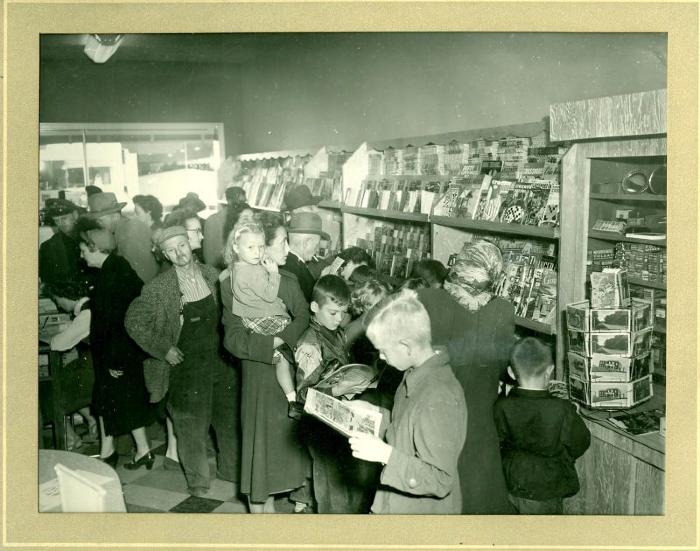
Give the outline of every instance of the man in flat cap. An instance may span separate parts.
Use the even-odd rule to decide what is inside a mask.
[[[305,298],[310,304],[313,290],[316,279],[306,264],[313,260],[319,249],[321,239],[330,240],[330,236],[322,230],[322,221],[320,216],[314,212],[295,212],[291,217],[287,227],[290,252],[282,269],[296,275]]]
[[[133,269],[145,284],[151,281],[158,272],[158,265],[151,251],[151,229],[139,219],[125,217],[120,213],[126,203],[117,201],[115,194],[110,192],[98,192],[88,196],[89,216],[97,220],[100,225],[113,233],[116,241],[118,253],[127,260]]]
[[[148,389],[153,393],[152,372],[165,373],[166,388],[162,388],[163,378],[158,389],[161,398],[168,391],[167,407],[174,425],[180,462],[185,474],[190,495],[201,497],[210,489],[210,475],[207,457],[207,439],[210,426],[214,427],[218,448],[217,477],[237,484],[239,467],[239,401],[236,371],[221,358],[221,308],[218,290],[218,270],[195,261],[183,226],[172,226],[160,230],[155,239],[157,244],[173,266],[144,286],[140,297],[134,300],[126,313],[125,324],[128,333],[151,357],[143,366]]]
[[[80,208],[70,201],[63,198],[47,200],[45,212],[55,229],[55,234],[41,245],[39,251],[39,276],[44,289],[63,310],[72,311],[76,300],[87,295],[88,287],[88,275],[81,260],[79,237],[75,230]]]

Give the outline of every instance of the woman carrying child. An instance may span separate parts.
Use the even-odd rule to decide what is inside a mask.
[[[241,471],[240,491],[248,497],[251,513],[274,512],[274,496],[303,487],[308,469],[308,454],[298,437],[298,422],[288,417],[288,401],[278,381],[273,356],[276,349],[285,345],[293,348],[309,322],[308,305],[294,276],[280,271],[279,288],[277,294],[291,315],[291,322],[276,335],[259,334],[246,327],[242,318],[232,313],[233,301],[230,276],[222,281],[223,322],[225,330],[224,347],[242,361],[241,426],[242,430]],[[286,230],[280,217],[270,213],[264,213],[258,219],[265,233],[265,254],[278,266],[284,265],[289,251]],[[295,510],[302,511],[305,504],[298,501]]]

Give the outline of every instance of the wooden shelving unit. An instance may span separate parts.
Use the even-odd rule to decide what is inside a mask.
[[[454,228],[492,233],[497,233],[544,239],[558,239],[560,229],[556,228],[503,223],[478,220],[474,220],[431,215],[429,219],[432,223]]]
[[[546,335],[556,335],[556,328],[551,325],[526,318],[515,316],[515,323],[517,326],[526,328],[537,332]]]
[[[609,162],[611,171],[615,164],[642,163],[665,158],[667,149],[665,120],[666,100],[665,90],[557,104],[550,106],[551,140],[568,140],[574,142],[562,160],[562,181],[560,211],[560,261],[558,297],[561,318],[567,304],[585,299],[587,252],[591,239],[612,242],[640,243],[661,247],[666,246],[666,241],[634,239],[607,232],[589,231],[591,201],[608,201],[612,195],[619,203],[629,194],[590,194],[591,176],[600,163]],[[649,195],[649,199],[641,199],[652,208],[654,204],[664,204],[663,196]],[[561,321],[558,325],[557,347],[566,350]],[[563,376],[563,364],[557,364],[557,374]],[[645,196],[633,196],[636,200]]]
[[[429,223],[429,216],[426,214],[414,214],[395,211],[388,211],[377,209],[366,208],[358,207],[342,206],[340,210],[344,213],[347,213],[366,216],[376,218],[380,218],[389,220],[425,223]]]
[[[665,282],[660,282],[646,281],[641,279],[628,277],[628,284],[634,285],[656,289],[662,290],[666,290],[667,287]]]
[[[407,174],[405,175],[383,175],[376,177],[377,179],[391,181],[405,180],[427,182],[448,182],[454,176],[446,175],[411,175]]]
[[[360,187],[365,180],[392,181],[448,182],[455,176],[432,174],[382,174],[377,162],[382,150],[389,147],[404,148],[411,144],[419,147],[425,143],[446,144],[453,139],[463,143],[481,140],[492,141],[514,136],[541,137],[543,145],[545,128],[540,122],[526,125],[473,130],[436,136],[427,136],[416,138],[405,138],[374,144],[363,143],[343,166],[344,198],[350,197],[351,204],[340,206],[343,214],[344,247],[355,245],[355,239],[366,236],[373,220],[379,219],[399,223],[429,224],[431,231],[431,257],[446,264],[448,255],[459,251],[469,233],[476,233],[509,236],[534,240],[557,241],[559,237],[559,228],[532,226],[437,216],[424,213],[418,214],[366,208],[354,206]],[[550,324],[518,317],[515,323],[520,327],[548,336],[556,334],[556,327]]]
[[[667,195],[640,194],[616,193],[617,194],[599,193],[590,193],[590,199],[594,199],[608,201],[628,203],[633,202],[667,202]]]
[[[329,209],[334,210],[340,210],[342,205],[342,203],[338,201],[323,200],[319,202],[318,207],[321,208]]]
[[[562,103],[550,106],[550,139],[574,142],[562,160],[560,263],[558,296],[560,310],[564,310],[566,305],[586,298],[587,251],[589,247],[603,248],[600,241],[638,243],[664,247],[667,242],[629,238],[606,232],[589,231],[596,218],[608,220],[617,218],[615,211],[627,205],[645,217],[656,210],[665,213],[666,196],[590,193],[592,183],[621,181],[631,164],[645,170],[664,164],[667,151],[666,130],[666,90],[646,92]],[[655,435],[660,447],[610,427],[604,419],[587,421],[592,435],[590,450],[576,463],[582,488],[579,494],[565,504],[565,514],[664,514],[664,440]],[[654,386],[654,397],[640,407],[664,407],[666,389]],[[644,281],[628,277],[629,284],[665,290],[666,284]],[[560,322],[556,348],[566,351],[565,333]],[[611,495],[623,496],[613,511],[609,504]],[[557,363],[557,376],[564,376],[564,366]],[[643,499],[633,496],[636,490]],[[605,465],[599,460],[606,456]]]
[[[588,238],[616,242],[638,243],[652,245],[660,247],[666,247],[666,239],[653,240],[649,239],[643,239],[626,237],[623,235],[611,232],[607,232],[591,230],[588,233]]]

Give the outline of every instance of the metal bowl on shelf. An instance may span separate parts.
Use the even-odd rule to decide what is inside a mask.
[[[658,195],[665,195],[667,192],[667,188],[666,165],[662,165],[653,170],[649,178],[648,187],[650,193]]]
[[[633,170],[624,177],[621,183],[621,188],[625,193],[636,194],[644,193],[649,188],[649,182],[645,173],[637,170]]]

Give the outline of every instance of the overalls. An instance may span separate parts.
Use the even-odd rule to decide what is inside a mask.
[[[219,309],[211,294],[198,301],[184,304],[183,311],[184,320],[177,347],[183,352],[184,360],[171,369],[169,399],[168,405],[177,438],[178,455],[190,488],[210,488],[210,476],[207,455],[207,439],[210,425],[214,427],[218,446],[217,477],[238,483],[240,442],[239,433],[239,388],[235,369],[223,361],[220,355]]]

